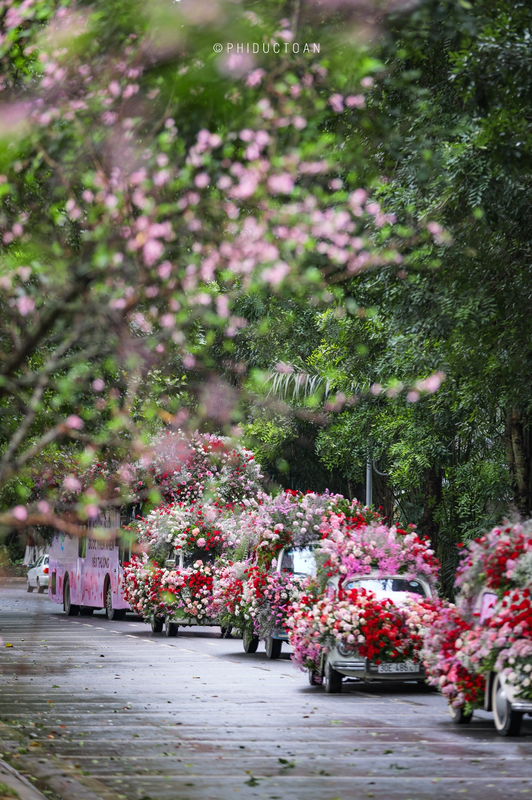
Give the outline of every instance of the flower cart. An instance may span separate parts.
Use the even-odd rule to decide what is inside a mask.
[[[497,527],[471,543],[459,569],[456,583],[459,593],[458,606],[449,608],[433,623],[424,651],[430,682],[439,688],[449,702],[451,717],[456,724],[468,724],[477,708],[492,711],[496,730],[500,735],[510,736],[519,734],[523,715],[532,713],[532,521],[522,524]]]

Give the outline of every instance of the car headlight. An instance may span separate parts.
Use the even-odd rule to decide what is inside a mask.
[[[337,647],[338,651],[340,655],[345,656],[354,655],[356,651],[356,648],[352,646],[346,645],[345,643],[341,642]]]

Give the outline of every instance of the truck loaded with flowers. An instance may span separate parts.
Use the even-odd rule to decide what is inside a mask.
[[[493,711],[496,730],[502,735],[518,735],[523,714],[532,712],[532,521],[522,524],[507,524],[493,529],[470,544],[459,568],[456,583],[459,594],[457,606],[445,609],[440,617],[434,620],[425,648],[425,656],[429,672],[429,681],[440,689],[449,702],[452,719],[459,724],[469,723],[476,708]]]
[[[124,567],[124,595],[133,610],[151,624],[155,633],[164,629],[169,636],[176,636],[179,625],[204,624],[217,624],[215,610],[212,606],[215,571],[214,561],[238,545],[237,520],[244,507],[243,502],[260,491],[261,474],[251,452],[231,444],[228,440],[208,434],[196,434],[185,446],[180,437],[166,437],[166,451],[159,453],[158,477],[164,467],[165,494],[180,499],[159,506],[131,526],[131,532],[143,553],[135,556]]]
[[[304,670],[308,670],[310,685],[321,685],[325,679],[326,692],[340,692],[344,675],[366,681],[394,679],[424,681],[425,675],[422,660],[423,638],[442,607],[435,594],[439,565],[428,543],[419,537],[412,526],[407,530],[388,526],[380,519],[369,520],[359,515],[329,512],[319,527],[322,538],[315,551],[319,566],[317,579],[306,581],[305,590],[293,605],[287,624],[294,661]]]

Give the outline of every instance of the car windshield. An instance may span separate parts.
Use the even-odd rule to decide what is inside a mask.
[[[196,548],[192,554],[184,554],[183,563],[184,568],[192,567],[196,561],[201,560],[205,564],[210,563],[210,564],[214,563],[215,559],[215,554],[212,550],[207,552],[205,549]]]
[[[312,576],[316,574],[316,559],[312,548],[308,547],[306,548],[294,548],[284,551],[281,563],[281,572],[292,574],[303,577]]]
[[[424,587],[419,581],[400,578],[388,578],[362,578],[348,581],[345,588],[348,590],[362,588],[369,590],[375,593],[378,599],[389,598],[394,601],[406,599],[411,594],[416,594],[425,597],[426,593]]]

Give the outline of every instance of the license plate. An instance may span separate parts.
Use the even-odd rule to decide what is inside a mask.
[[[412,661],[385,663],[378,665],[378,673],[382,674],[399,673],[406,673],[419,672],[420,668],[418,664]]]

